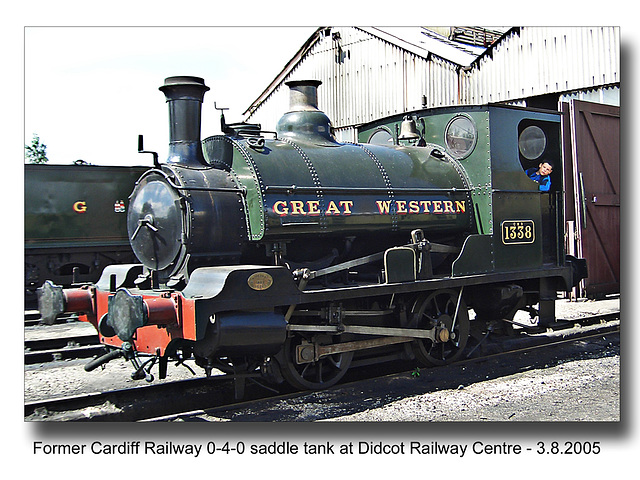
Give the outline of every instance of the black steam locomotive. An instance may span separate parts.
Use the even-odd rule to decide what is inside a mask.
[[[83,312],[81,318],[93,324],[110,352],[87,365],[88,371],[119,355],[131,360],[136,370],[133,377],[151,379],[150,368],[158,362],[160,377],[166,376],[168,359],[193,358],[209,375],[214,368],[229,373],[256,373],[309,390],[334,385],[350,367],[395,358],[413,358],[429,366],[449,363],[461,357],[472,329],[482,331],[497,323],[509,324],[518,309],[536,310],[541,325],[554,321],[556,292],[569,290],[587,275],[584,261],[565,256],[563,241],[562,167],[559,114],[502,106],[464,106],[412,112],[366,125],[360,130],[360,144],[340,143],[334,138],[329,118],[317,108],[317,81],[291,82],[291,110],[280,119],[275,132],[263,132],[259,125],[222,123],[224,134],[200,140],[200,110],[207,86],[197,77],[169,77],[160,89],[166,95],[170,116],[170,151],[166,162],[142,174],[131,195],[127,223],[130,242],[140,264],[107,266],[97,284],[64,290],[48,281],[39,291],[40,310],[47,321],[64,311]],[[551,189],[546,193],[524,172],[544,162],[552,164]]]

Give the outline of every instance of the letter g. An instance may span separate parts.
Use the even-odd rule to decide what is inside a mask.
[[[85,201],[78,201],[73,204],[73,210],[78,213],[82,213],[86,212],[87,208],[86,203]]]

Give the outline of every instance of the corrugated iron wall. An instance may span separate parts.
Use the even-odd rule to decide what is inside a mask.
[[[472,104],[511,101],[533,96],[587,89],[620,82],[620,44],[618,27],[524,27],[514,30],[488,53],[483,56],[467,71],[461,71],[461,103]]]
[[[375,36],[369,31],[355,27],[334,27],[318,33],[318,39],[264,102],[260,104],[248,120],[262,124],[263,128],[273,130],[279,118],[289,109],[289,93],[284,80],[318,79],[322,81],[319,91],[319,108],[328,115],[342,140],[353,140],[352,133],[356,126],[379,118],[424,107],[436,107],[460,104],[482,104],[500,102],[524,105],[526,98],[553,93],[562,94],[611,86],[619,90],[620,74],[620,43],[618,27],[527,27],[515,28],[469,67],[464,68],[434,55],[421,56]]]
[[[386,116],[423,107],[423,96],[428,107],[458,104],[457,66],[433,55],[426,59],[380,39],[359,28],[331,28],[331,34],[320,38],[305,56],[289,74],[285,80],[317,79],[323,81],[318,93],[319,108],[327,114],[337,129],[344,129]],[[268,99],[250,116],[250,121],[262,123],[264,128],[273,129],[278,119],[288,108],[288,88],[281,83]]]

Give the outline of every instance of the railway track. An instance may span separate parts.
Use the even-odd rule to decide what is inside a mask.
[[[158,384],[148,384],[135,388],[35,402],[25,403],[25,421],[161,421],[186,420],[205,417],[217,419],[267,421],[290,420],[316,420],[318,415],[299,414],[286,407],[283,412],[273,406],[284,401],[305,404],[305,398],[322,396],[336,399],[353,398],[353,408],[362,408],[377,398],[387,401],[393,396],[414,395],[427,389],[456,388],[460,383],[484,380],[492,376],[508,375],[525,369],[546,367],[553,362],[568,360],[576,356],[585,344],[593,344],[596,352],[619,344],[619,313],[600,315],[559,323],[552,328],[532,335],[516,336],[505,341],[486,343],[474,351],[472,357],[444,367],[418,369],[405,363],[390,364],[369,369],[355,369],[347,374],[341,384],[331,389],[318,392],[295,392],[283,389],[276,393],[253,383],[253,378],[248,378],[242,403],[236,401],[234,380],[226,376],[203,378]],[[367,398],[358,398],[357,392],[369,392]],[[333,406],[336,402],[329,400],[321,403]],[[461,371],[466,372],[464,380],[460,375]],[[334,411],[324,414],[332,416]]]
[[[104,348],[99,342],[97,333],[91,325],[78,321],[77,317],[72,315],[63,316],[57,319],[54,325],[40,325],[40,314],[36,311],[25,311],[24,361],[25,365],[31,365],[56,361],[86,358],[90,358],[104,352]]]
[[[25,327],[32,327],[37,326],[41,324],[41,315],[39,311],[31,309],[24,311],[24,323]],[[78,322],[77,314],[63,314],[54,320],[54,324],[64,324],[72,322]]]

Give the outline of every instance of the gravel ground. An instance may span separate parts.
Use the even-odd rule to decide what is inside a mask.
[[[84,366],[89,360],[82,359],[45,364],[25,366],[24,379],[24,395],[26,403],[46,399],[60,398],[83,394],[88,394],[112,390],[123,389],[145,386],[145,380],[132,380],[131,375],[133,368],[129,362],[122,359],[113,360],[106,365],[91,372],[84,371]],[[173,381],[194,377],[185,367],[173,368],[169,366],[167,381]],[[198,368],[191,363],[191,367],[198,373]],[[156,379],[156,383],[160,381]]]
[[[399,400],[379,408],[331,419],[329,421],[372,422],[435,422],[452,421],[456,422],[481,421],[599,421],[616,422],[620,420],[620,357],[613,357],[574,361],[543,370],[535,370],[481,382],[463,388],[438,391]]]

